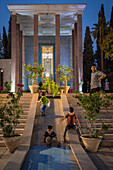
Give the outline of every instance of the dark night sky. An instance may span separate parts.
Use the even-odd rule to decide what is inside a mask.
[[[8,31],[8,23],[10,16],[10,14],[7,7],[7,4],[77,4],[75,3],[81,4],[79,3],[85,4],[83,3],[87,4],[87,6],[83,15],[83,42],[84,40],[86,26],[90,26],[88,27],[92,28],[94,23],[97,23],[98,19],[98,13],[101,7],[102,2],[104,5],[106,20],[108,21],[110,20],[112,5],[113,7],[113,0],[40,0],[42,1],[38,0],[0,0],[0,32],[1,34],[3,30],[3,26],[7,27],[6,28],[6,31]],[[95,50],[95,47],[94,48]]]

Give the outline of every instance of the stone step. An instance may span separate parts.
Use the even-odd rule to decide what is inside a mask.
[[[3,140],[0,140],[0,147],[5,147],[6,146]]]
[[[22,110],[28,112],[29,111],[29,107],[31,106],[27,107],[23,107]]]
[[[19,104],[22,106],[30,106],[31,102],[31,100],[29,103],[24,101]]]
[[[86,134],[90,133],[89,132],[86,128],[81,128],[81,131],[83,135]],[[109,128],[105,133],[108,134],[113,134],[113,128]],[[95,129],[101,130],[101,128],[97,128]],[[100,131],[100,133],[104,133],[103,131]]]
[[[97,127],[95,128],[101,128],[102,124],[103,123],[96,123],[96,125],[93,125]],[[86,128],[87,127],[87,123],[82,123],[80,124],[82,128]],[[105,123],[103,124],[109,125],[113,127],[113,123]]]
[[[113,114],[101,114],[97,116],[97,119],[113,119]]]
[[[22,115],[28,115],[28,109],[27,109],[22,112],[24,113],[19,115],[21,116]],[[7,113],[6,115],[8,115]],[[22,110],[23,110],[23,109],[22,108]]]
[[[27,114],[25,115],[26,114],[21,114],[20,117],[22,119],[27,119],[28,115]]]
[[[20,119],[22,118],[18,119],[20,123],[26,123],[26,119]]]
[[[101,120],[105,123],[113,123],[113,119],[111,119],[105,118],[107,119],[103,118]],[[82,123],[87,123],[86,119],[82,118],[79,118],[79,122]],[[100,119],[97,119],[96,122],[99,122]]]
[[[113,140],[113,134],[104,134],[103,139],[106,140]]]
[[[16,128],[15,133],[19,134],[23,134],[24,128]],[[2,133],[2,129],[0,129],[0,133]]]
[[[21,106],[23,110],[30,107],[30,105],[26,105],[22,104]]]
[[[102,140],[101,145],[100,143],[100,147],[109,147],[113,146],[113,140]]]

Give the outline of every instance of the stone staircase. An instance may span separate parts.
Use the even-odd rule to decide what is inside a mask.
[[[67,99],[70,107],[71,105],[75,110],[75,112],[79,121],[79,123],[80,129],[82,134],[87,136],[88,134],[88,130],[86,129],[87,125],[86,121],[83,116],[82,114],[81,116],[81,112],[84,112],[85,114],[85,109],[84,109],[81,107],[77,105],[77,101],[79,101],[75,98],[73,98],[73,95],[77,95],[73,93],[68,93],[67,95]],[[113,127],[113,100],[112,103],[112,107],[111,105],[108,109],[108,114],[107,111],[102,108],[100,109],[100,113],[98,117],[97,118],[96,123],[95,125],[97,129],[100,129],[101,127],[101,122],[99,122],[100,118],[105,124],[110,125],[112,125]],[[113,146],[113,128],[109,128],[105,133],[102,140],[101,144],[101,148],[102,147],[108,146],[109,147]]]
[[[20,105],[22,106],[23,114],[20,115],[20,120],[19,118],[20,123],[16,128],[16,133],[21,134],[23,134],[24,129],[28,114],[32,98],[32,94],[30,93],[23,93],[23,95],[20,100]],[[0,107],[5,101],[6,103],[7,97],[6,99],[7,94],[0,94]],[[2,130],[0,127],[0,147],[5,146],[5,145],[1,137],[2,137],[3,133],[2,135]]]

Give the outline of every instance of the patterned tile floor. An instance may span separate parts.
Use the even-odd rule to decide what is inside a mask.
[[[69,146],[56,147],[38,146],[31,146],[31,147],[23,165],[21,169],[22,170],[76,170],[77,168],[76,162],[75,162],[71,151]]]

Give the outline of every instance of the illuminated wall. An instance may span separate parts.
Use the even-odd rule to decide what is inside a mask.
[[[67,65],[68,67],[72,67],[72,49],[71,40],[71,36],[61,36],[60,39],[60,64],[63,65]],[[40,65],[41,63],[41,46],[43,45],[47,46],[45,45],[51,45],[53,46],[54,64],[53,72],[54,74],[54,82],[55,80],[55,37],[53,36],[40,36],[37,38],[39,38],[38,42],[39,44],[38,48],[39,47],[38,51],[39,56],[38,61]],[[26,36],[25,39],[25,63],[27,64],[29,63],[33,65],[33,37],[29,36]],[[25,77],[25,89],[29,88],[28,87],[28,81]],[[40,79],[39,80],[40,82]]]

